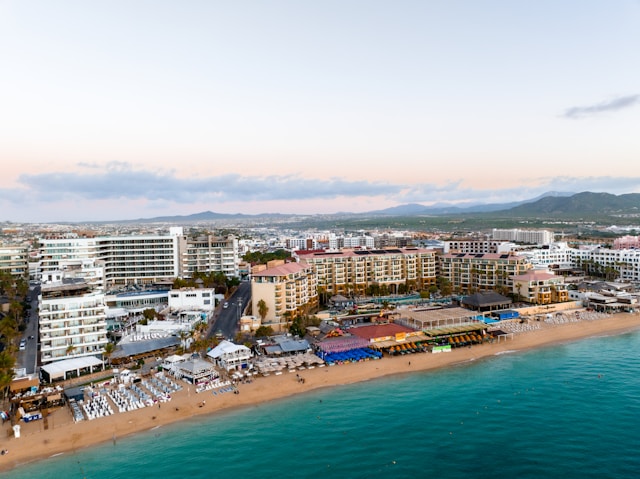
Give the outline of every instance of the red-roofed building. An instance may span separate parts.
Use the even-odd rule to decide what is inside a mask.
[[[513,284],[513,294],[530,303],[537,304],[547,304],[569,300],[569,293],[567,287],[564,283],[564,278],[549,271],[541,270],[531,270],[525,274],[512,276]]]
[[[318,296],[315,276],[309,265],[292,262],[284,263],[258,271],[255,267],[252,276],[252,310],[254,314],[259,315],[258,303],[263,300],[267,307],[267,313],[262,320],[262,324],[272,326],[276,331],[285,329],[288,312],[291,320],[299,313],[303,313],[310,308],[316,306],[318,302]]]

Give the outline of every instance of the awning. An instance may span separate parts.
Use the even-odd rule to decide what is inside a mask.
[[[21,378],[15,380],[10,383],[10,391],[13,392],[20,391],[25,389],[29,389],[33,387],[39,387],[39,378]]]
[[[425,334],[430,337],[444,336],[482,330],[487,329],[487,325],[483,323],[478,324],[471,324],[458,326],[454,326],[442,328],[436,328],[424,331]]]
[[[103,365],[102,361],[92,356],[85,356],[87,357],[82,357],[65,360],[62,360],[45,365],[40,368],[48,374],[50,381],[59,378],[64,377],[66,372],[91,367]]]

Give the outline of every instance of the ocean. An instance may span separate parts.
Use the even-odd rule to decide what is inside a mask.
[[[414,373],[329,389],[160,428],[76,453],[70,453],[19,468],[2,476],[9,479],[28,478],[190,478],[414,478],[429,477],[446,478],[634,478],[640,476],[640,331],[616,336],[593,338],[526,352],[513,352],[436,371]]]

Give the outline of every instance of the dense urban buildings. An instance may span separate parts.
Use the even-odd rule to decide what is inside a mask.
[[[192,238],[183,234],[183,228],[171,227],[168,234],[148,234],[117,236],[78,237],[71,234],[62,236],[40,238],[40,260],[36,275],[59,270],[62,262],[72,259],[92,259],[101,260],[104,265],[104,280],[106,288],[131,284],[148,285],[181,277],[190,277],[195,272],[221,272],[228,276],[238,276],[240,263],[237,240],[233,236],[218,238],[208,235]]]
[[[28,247],[33,242],[21,235],[20,242],[0,247],[0,270],[42,281],[40,304],[40,358],[42,363],[91,354],[101,358],[106,342],[106,319],[139,314],[147,308],[159,310],[170,303],[210,310],[217,306],[214,292],[206,290],[170,290],[175,278],[191,278],[195,272],[220,272],[229,277],[252,278],[251,312],[256,321],[283,327],[297,314],[305,314],[335,294],[350,298],[367,295],[401,294],[406,292],[432,290],[444,280],[453,294],[469,294],[480,291],[495,291],[536,305],[567,301],[569,295],[565,281],[567,275],[597,274],[608,279],[626,282],[640,281],[640,253],[638,237],[626,236],[613,242],[613,248],[600,245],[573,247],[563,242],[554,242],[551,231],[495,230],[489,235],[478,234],[435,242],[433,247],[412,247],[410,233],[364,232],[341,234],[326,232],[293,235],[264,230],[255,238],[228,234],[219,236],[204,232],[185,234],[182,227],[167,227],[165,232],[150,229],[110,235],[105,230],[94,233],[87,231],[69,232],[59,229],[39,236],[37,251]],[[251,266],[242,262],[242,253],[256,249],[274,250],[279,248],[290,250],[294,261]],[[264,317],[259,319],[258,305],[262,300]]]

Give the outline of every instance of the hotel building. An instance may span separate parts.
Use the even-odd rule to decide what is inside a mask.
[[[7,272],[13,276],[27,278],[29,273],[28,252],[27,246],[21,245],[0,245],[0,271],[4,271]]]
[[[448,253],[440,256],[440,275],[448,280],[453,291],[466,294],[478,291],[494,290],[503,294],[511,292],[513,288],[513,276],[523,274],[533,267],[526,257],[513,254],[503,254],[481,253],[477,254],[465,253]]]
[[[62,238],[44,238],[40,239],[41,259],[39,274],[61,270],[61,263],[65,261],[86,259],[101,260],[104,265],[104,276],[105,286],[109,288],[120,285],[137,284],[152,284],[170,281],[178,277],[190,277],[195,271],[212,272],[220,271],[229,276],[237,276],[239,272],[238,242],[235,237],[219,238],[211,236],[202,236],[191,238],[183,235],[182,227],[171,227],[168,235],[141,235],[83,238],[72,235]]]
[[[515,297],[533,304],[547,304],[561,302],[569,300],[569,293],[567,287],[564,283],[564,278],[548,271],[538,270],[531,270],[523,274],[513,276],[513,293]]]
[[[503,240],[521,243],[545,245],[551,244],[554,240],[554,235],[552,231],[544,230],[531,230],[509,229],[492,229],[492,238],[495,240]]]
[[[252,310],[255,315],[259,315],[259,308],[258,304],[262,299],[267,307],[267,314],[262,320],[262,324],[274,325],[274,329],[281,329],[286,323],[287,312],[291,320],[299,313],[303,313],[309,308],[317,305],[318,301],[317,283],[312,267],[306,264],[297,262],[287,263],[280,261],[273,266],[261,268],[254,268],[252,275],[251,292]]]
[[[297,256],[301,263],[311,266],[316,277],[318,286],[330,295],[341,294],[348,294],[364,295],[371,285],[385,286],[391,294],[398,293],[400,285],[405,285],[408,290],[415,290],[424,289],[431,285],[436,283],[436,250],[408,247],[406,248],[380,249],[369,250],[365,249],[348,249],[337,251],[298,252]]]
[[[210,235],[202,235],[195,237],[182,236],[179,244],[180,256],[180,266],[181,276],[186,277],[191,277],[194,272],[219,272],[223,273],[228,277],[238,277],[240,261],[238,245],[238,241],[236,237],[232,235],[224,237],[218,237]]]
[[[39,301],[39,324],[40,358],[42,364],[65,359],[86,356],[94,356],[100,358],[108,341],[107,336],[104,293],[95,289],[82,277],[69,277],[61,275],[51,275],[42,283]]]

